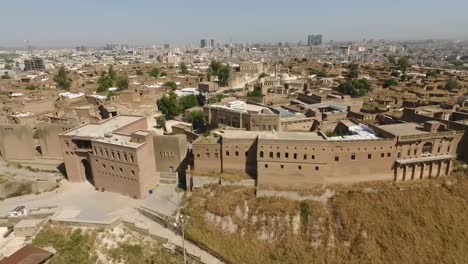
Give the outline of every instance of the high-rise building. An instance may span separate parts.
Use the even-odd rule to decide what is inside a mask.
[[[164,49],[170,49],[170,44],[164,44]]]
[[[200,42],[200,47],[203,48],[207,47],[209,43],[208,40],[209,39],[201,39]]]
[[[321,45],[322,43],[323,36],[321,35],[308,35],[308,46]]]
[[[87,47],[83,46],[78,46],[74,49],[76,49],[76,51],[81,52],[87,51]]]
[[[44,62],[42,58],[34,57],[33,58],[24,60],[24,71],[41,71],[45,70],[45,66]]]
[[[201,48],[210,47],[215,47],[216,44],[214,39],[201,39],[200,42],[200,46]]]

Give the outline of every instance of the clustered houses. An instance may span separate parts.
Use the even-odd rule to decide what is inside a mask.
[[[423,125],[401,122],[378,126],[359,124],[346,121],[340,124],[347,129],[340,136],[328,137],[323,132],[298,132],[242,131],[227,130],[223,135],[217,138],[201,138],[194,143],[192,149],[194,157],[194,174],[199,175],[211,173],[224,173],[247,174],[257,179],[258,189],[277,188],[288,188],[299,189],[308,188],[315,184],[351,183],[381,180],[409,180],[444,176],[450,174],[453,160],[456,156],[457,148],[464,131],[449,130],[441,122],[427,122]]]

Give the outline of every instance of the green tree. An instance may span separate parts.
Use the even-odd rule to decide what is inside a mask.
[[[166,123],[166,120],[164,116],[158,116],[156,119],[156,123],[157,127],[162,128],[164,128]]]
[[[159,69],[155,68],[152,68],[149,73],[149,75],[153,77],[154,78],[158,78],[160,77],[160,73]]]
[[[356,70],[350,70],[348,75],[348,79],[349,78],[353,79],[358,78],[359,74],[360,73]]]
[[[404,73],[402,74],[405,74],[407,70],[411,65],[409,58],[405,56],[406,57],[401,57],[398,61],[398,65],[397,65],[400,71]]]
[[[220,102],[222,99],[226,97],[223,93],[220,93],[210,97],[208,101],[208,103],[210,103],[211,104]]]
[[[186,96],[180,97],[179,100],[181,106],[184,110],[187,109],[194,107],[199,106],[199,104],[198,97],[194,95],[188,95]]]
[[[171,88],[173,90],[177,89],[177,85],[176,83],[172,81],[167,81],[169,82],[166,82],[162,85],[165,87]]]
[[[129,81],[128,76],[124,75],[120,75],[115,78],[115,86],[120,89],[118,90],[123,90],[128,89],[129,83]]]
[[[61,66],[58,71],[58,73],[54,76],[54,80],[57,84],[59,88],[66,90],[69,90],[70,86],[71,86],[72,80],[69,76],[68,78],[68,73],[65,68],[64,66]]]
[[[452,79],[447,80],[446,84],[444,85],[444,89],[449,90],[447,91],[451,91],[458,88],[459,86],[459,82],[458,84],[457,80],[452,78]]]
[[[2,75],[1,79],[11,79],[11,76],[7,73],[9,72],[5,72],[4,75]]]
[[[399,71],[392,71],[390,75],[393,77],[399,77],[401,75]]]
[[[354,80],[348,81],[339,85],[337,89],[340,92],[344,94],[350,95],[354,97],[360,97],[364,96],[371,90],[371,86],[369,82],[367,80],[363,79],[358,79],[360,80]]]
[[[408,76],[405,72],[404,74],[400,75],[400,80],[402,81],[406,81],[410,79],[409,74]]]
[[[107,98],[109,101],[114,95],[115,97],[116,93],[112,91],[108,91]]]
[[[259,76],[258,78],[261,79],[262,78],[267,77],[270,75],[264,72],[262,72]]]
[[[398,85],[398,82],[394,79],[388,79],[386,80],[385,80],[382,86],[383,88],[387,88],[389,87]]]
[[[439,76],[439,72],[437,71],[428,71],[426,74],[426,78],[437,77]]]
[[[34,91],[32,90],[40,89],[36,86],[31,84],[29,85],[28,85],[24,88],[27,90]]]
[[[179,103],[177,95],[173,92],[169,92],[171,93],[167,94],[158,100],[157,99],[157,104],[158,108],[165,117],[167,119],[171,119],[176,116],[180,114],[182,111],[182,109]]]
[[[180,73],[185,74],[189,74],[188,68],[186,64],[183,62],[181,62],[179,66],[180,66]]]
[[[248,92],[247,95],[249,97],[263,97],[263,95],[260,89],[255,89],[251,92]]]
[[[218,74],[218,77],[219,85],[223,87],[228,85],[228,82],[230,74],[230,66],[228,65],[224,65],[220,70]]]
[[[219,62],[215,60],[213,60],[210,64],[208,71],[211,75],[217,75],[222,66],[223,65]]]
[[[104,72],[103,73],[99,79],[98,82],[98,86],[96,91],[99,93],[105,92],[109,89],[107,88],[113,87],[114,83],[113,79],[108,75]]]
[[[108,71],[108,75],[110,78],[110,79],[114,80],[116,78],[116,74],[113,68],[113,65],[110,65]]]
[[[358,78],[359,74],[359,70],[358,72],[359,65],[355,63],[351,63],[353,64],[350,64],[348,68],[349,72],[348,74],[348,78],[354,79]]]
[[[193,129],[198,130],[205,130],[205,128],[204,115],[202,111],[195,111],[191,112],[188,119],[189,119],[189,122],[191,122]]]
[[[166,72],[162,72],[160,75],[160,77],[166,77],[167,75],[167,73]]]
[[[224,65],[219,62],[215,60],[213,60],[210,64],[209,68],[207,72],[207,78],[209,82],[211,80],[211,76],[216,76],[218,77],[218,81],[220,86],[226,86],[228,83],[229,78],[230,74],[230,70],[231,70],[229,65]]]
[[[327,72],[323,70],[321,70],[317,72],[316,77],[322,78],[326,78],[329,77],[329,76]]]
[[[119,90],[123,90],[128,89],[129,85],[129,80],[127,75],[117,75],[114,70],[112,65],[110,65],[108,71],[103,71],[98,81],[98,86],[96,90],[96,92],[100,93],[107,92],[109,88],[116,86]]]

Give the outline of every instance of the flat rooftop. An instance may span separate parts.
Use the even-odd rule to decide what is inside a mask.
[[[124,115],[120,115],[104,121],[97,123],[92,123],[86,124],[64,133],[62,134],[65,135],[93,138],[102,137],[106,133],[112,132],[122,127],[137,121],[145,117],[139,116]]]
[[[262,112],[265,109],[269,109],[266,107],[253,104],[249,104],[244,101],[232,101],[227,103],[227,105],[210,105],[210,107],[215,108],[220,108],[229,109],[235,111],[243,112],[258,113]]]
[[[254,139],[261,135],[272,134],[275,132],[269,131],[254,131],[234,130],[226,130],[222,136],[223,138],[232,139],[237,139],[235,138],[242,139]]]
[[[348,128],[349,135],[345,135],[339,136],[328,137],[329,140],[350,140],[348,141],[357,140],[370,140],[379,139],[374,130],[364,124],[356,124],[352,122],[349,120],[343,120],[339,122],[344,125]]]
[[[96,138],[92,141],[96,142],[112,144],[117,145],[132,147],[137,147],[143,144],[144,143],[131,142],[131,137],[127,135],[117,134],[112,134],[111,136],[107,136]]]
[[[318,141],[325,140],[322,136],[315,132],[277,132],[273,133],[263,134],[259,136],[259,139],[269,139],[288,140],[314,140]]]
[[[195,144],[215,144],[217,143],[219,139],[218,137],[210,136],[207,137],[201,136],[200,137],[196,139]]]
[[[422,126],[414,123],[402,123],[398,124],[394,124],[377,126],[381,129],[387,132],[396,136],[404,136],[419,135],[423,135],[430,134],[429,132],[425,131],[424,131]]]

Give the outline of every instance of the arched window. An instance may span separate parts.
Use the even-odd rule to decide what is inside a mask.
[[[270,152],[269,155],[270,158],[273,158],[273,154],[274,156],[273,152]]]
[[[263,158],[264,154],[263,151],[260,151],[260,158]]]
[[[432,143],[428,142],[423,145],[422,153],[424,154],[428,154],[432,153],[432,147],[433,147]]]

